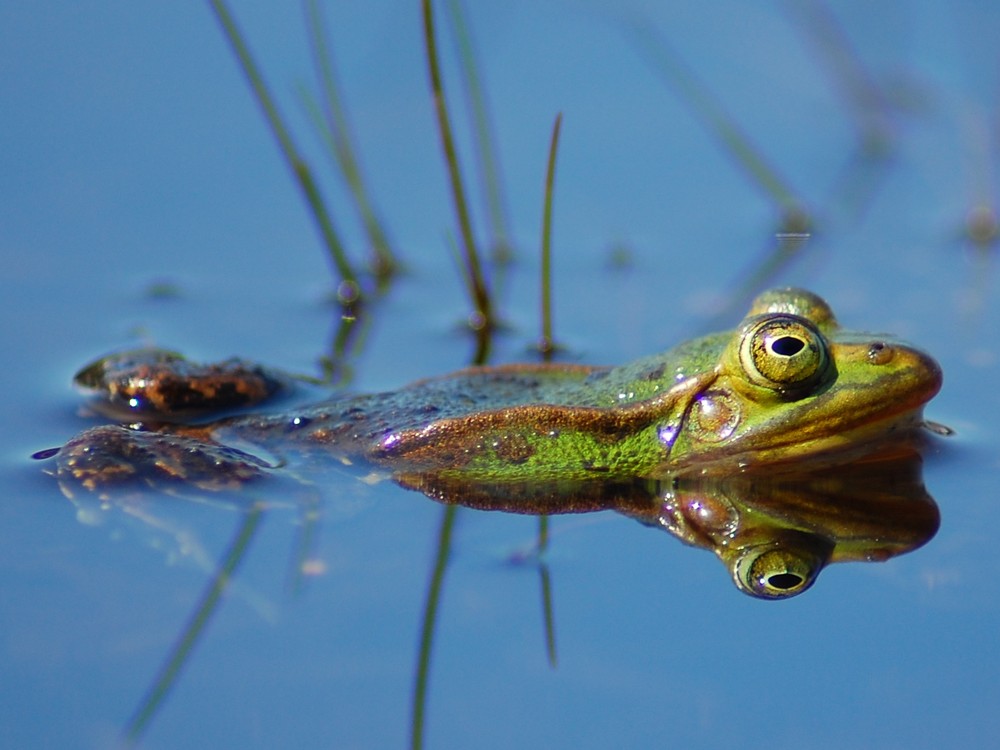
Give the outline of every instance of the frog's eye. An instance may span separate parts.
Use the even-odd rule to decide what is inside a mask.
[[[805,319],[788,315],[770,316],[754,325],[746,332],[740,345],[740,360],[743,368],[753,383],[777,390],[798,389],[810,385],[821,377],[826,370],[828,362],[826,343],[821,334]]]
[[[759,598],[772,599],[786,598],[799,594],[811,586],[822,565],[815,556],[787,549],[778,549],[771,547],[761,552],[759,548],[749,550],[740,558],[734,571],[734,576],[737,586],[745,593]]]

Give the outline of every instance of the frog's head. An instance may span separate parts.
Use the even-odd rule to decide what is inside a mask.
[[[843,331],[828,305],[816,295],[802,290],[784,289],[767,292],[756,299],[748,315],[724,345],[713,373],[689,404],[681,427],[671,448],[671,464],[711,471],[711,467],[748,469],[832,453],[863,452],[864,448],[895,432],[903,432],[922,424],[922,406],[939,391],[942,380],[941,369],[931,357],[915,348],[885,336]]]

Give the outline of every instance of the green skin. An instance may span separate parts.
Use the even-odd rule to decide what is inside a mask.
[[[487,482],[614,479],[682,474],[722,475],[813,460],[848,460],[922,425],[922,407],[941,387],[941,370],[925,353],[890,339],[841,330],[825,302],[809,292],[786,288],[761,294],[736,330],[688,341],[666,352],[615,368],[554,364],[534,364],[473,368],[416,383],[390,393],[333,398],[289,413],[236,416],[197,426],[170,425],[145,432],[110,426],[87,431],[60,450],[59,477],[73,476],[92,489],[110,477],[154,470],[190,480],[177,455],[200,455],[209,468],[235,462],[247,479],[266,464],[226,445],[255,446],[282,459],[330,455],[349,461],[361,459],[401,477],[431,476]],[[144,398],[157,404],[156,418],[170,417],[164,399]],[[128,468],[110,459],[111,454],[127,457]],[[81,372],[95,381],[94,365]]]

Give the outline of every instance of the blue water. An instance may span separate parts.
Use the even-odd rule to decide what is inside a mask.
[[[816,42],[783,6],[773,6],[526,3],[477,4],[471,17],[497,127],[513,239],[521,254],[499,295],[510,330],[498,341],[493,361],[523,360],[537,329],[537,241],[548,136],[556,112],[564,116],[555,206],[556,328],[574,360],[611,364],[651,353],[703,329],[772,241],[775,207],[644,59],[623,27],[634,17],[648,17],[818,217],[805,257],[777,280],[811,287],[828,298],[845,326],[895,332],[927,348],[943,365],[946,386],[927,414],[958,431],[929,455],[924,477],[942,512],[941,532],[924,548],[884,565],[835,565],[801,598],[770,604],[741,596],[715,558],[613,513],[555,518],[547,561],[552,580],[557,666],[546,655],[538,567],[509,561],[535,540],[536,519],[461,510],[436,627],[426,712],[425,747],[717,747],[720,741],[779,748],[989,746],[998,731],[998,555],[993,538],[1000,412],[995,253],[961,242],[964,217],[980,201],[997,210],[997,8],[987,2],[837,5],[835,13],[863,67],[890,102],[893,157],[849,176],[859,137],[852,109]],[[335,328],[329,267],[310,220],[207,6],[108,4],[95,8],[0,6],[0,187],[3,424],[0,519],[0,747],[113,747],[174,645],[244,517],[234,510],[168,497],[149,497],[129,510],[72,504],[29,457],[88,426],[68,383],[76,368],[104,352],[145,341],[177,348],[201,359],[237,354],[313,374]],[[325,488],[314,547],[300,545],[307,501],[293,495],[265,514],[237,576],[144,736],[144,747],[407,747],[419,633],[443,507],[396,486],[333,477]],[[379,305],[353,369],[353,388],[374,391],[464,366],[473,346],[456,330],[469,308],[447,244],[454,226],[428,98],[417,4],[379,3],[326,10],[339,69],[373,191],[409,272]],[[277,7],[236,11],[302,145],[321,167],[324,185],[351,248],[364,244],[345,194],[327,168],[295,94],[312,76],[301,15]],[[312,573],[292,592],[288,572],[301,552]],[[443,36],[450,91],[458,98],[454,50]],[[608,257],[615,246],[628,247],[631,265],[609,271]],[[161,300],[147,293],[160,280],[174,284],[178,295]],[[464,120],[459,120],[466,167],[472,173]]]

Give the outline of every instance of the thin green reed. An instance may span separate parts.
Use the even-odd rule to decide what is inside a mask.
[[[539,516],[537,544],[536,542],[542,600],[542,610],[547,657],[551,667],[555,668],[557,664],[554,611],[551,578],[545,556],[549,543],[549,518],[546,514]]]
[[[438,57],[431,0],[422,0],[426,55],[437,125],[448,173],[454,207],[458,224],[471,299],[474,306],[473,327],[478,330],[489,331],[495,326],[491,298],[485,280],[473,232],[447,106]]]
[[[541,265],[540,298],[541,334],[537,345],[544,361],[550,361],[558,348],[554,338],[552,308],[552,216],[555,176],[558,148],[561,133],[562,113],[558,113],[554,121],[550,142],[544,186],[541,239]],[[549,662],[552,667],[556,666],[555,632],[550,572],[542,557],[549,543],[549,517],[543,514],[539,516],[537,549],[538,553],[546,647]]]
[[[416,674],[414,683],[411,724],[411,747],[415,750],[423,746],[424,724],[433,642],[441,595],[451,550],[452,533],[459,506],[449,505],[444,509],[439,530],[434,563],[425,602],[424,616],[422,621]],[[494,329],[489,326],[479,330],[477,351],[470,362],[474,365],[482,365],[486,363]]]
[[[550,360],[557,348],[554,338],[552,316],[552,270],[551,265],[552,213],[556,160],[561,129],[562,116],[560,112],[555,118],[551,138],[546,171],[543,206],[541,241],[541,292],[540,296],[541,310],[541,335],[538,346],[544,360]]]
[[[337,319],[327,353],[320,358],[321,369],[323,374],[322,381],[325,385],[336,387],[345,387],[352,381],[354,374],[351,362],[364,348],[373,320],[373,312],[371,308],[364,307],[355,310],[345,311]]]
[[[374,207],[374,203],[365,184],[357,156],[358,150],[342,98],[331,51],[327,42],[329,36],[317,0],[309,0],[306,4],[306,22],[316,74],[319,80],[322,97],[322,108],[307,94],[306,104],[314,123],[326,142],[350,191],[373,252],[373,272],[377,280],[386,281],[396,272],[398,264],[383,225]]]
[[[546,652],[549,664],[552,669],[557,668],[557,656],[554,619],[551,575],[546,563],[540,562],[539,571],[541,586],[542,602],[546,648]]]
[[[418,661],[413,693],[411,724],[411,749],[418,750],[423,747],[424,733],[424,722],[433,642],[438,610],[451,548],[451,539],[458,506],[450,505],[444,509],[438,534],[437,550],[428,589],[421,629]]]
[[[209,0],[219,23],[236,56],[244,74],[286,161],[296,180],[310,209],[340,280],[338,296],[343,304],[353,303],[360,298],[361,292],[356,273],[348,259],[330,213],[327,209],[317,184],[308,165],[300,155],[242,35],[224,0]]]
[[[495,329],[491,298],[485,281],[473,232],[445,97],[436,44],[432,0],[422,0],[425,49],[435,112],[441,144],[448,172],[453,201],[460,232],[464,262],[462,270],[475,310],[472,323],[478,334],[478,346],[472,364],[484,364],[487,358],[492,334]],[[439,530],[435,559],[428,588],[421,630],[417,667],[414,685],[411,724],[411,747],[415,750],[423,747],[428,685],[435,628],[444,581],[450,555],[452,534],[458,510],[457,506],[451,505],[444,509]]]
[[[474,42],[469,24],[465,20],[464,3],[459,0],[447,0],[448,15],[458,49],[463,86],[470,111],[473,128],[473,135],[483,192],[486,202],[486,214],[490,222],[493,258],[500,263],[512,260],[512,248],[510,244],[498,151],[485,91],[480,78]]]
[[[259,524],[263,512],[261,503],[254,503],[245,515],[230,546],[219,565],[215,574],[203,593],[180,637],[174,646],[156,678],[123,730],[122,741],[124,747],[130,748],[137,745],[146,729],[177,680],[193,649],[214,614],[223,595],[248,550]]]

